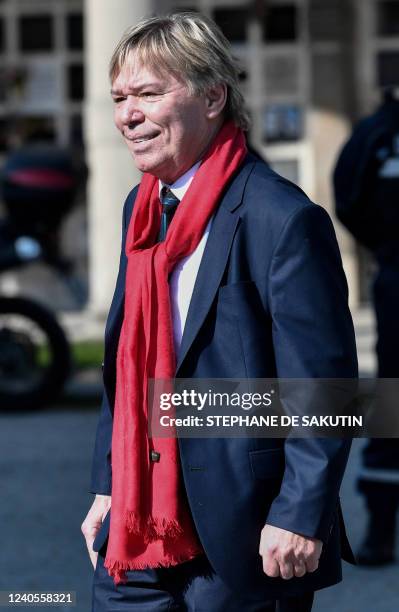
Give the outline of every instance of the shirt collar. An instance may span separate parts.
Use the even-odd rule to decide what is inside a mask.
[[[201,160],[194,165],[185,173],[180,177],[171,185],[169,185],[160,180],[159,181],[159,194],[163,186],[168,186],[173,193],[181,202],[192,181],[201,163]]]

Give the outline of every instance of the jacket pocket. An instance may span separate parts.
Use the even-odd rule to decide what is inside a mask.
[[[256,479],[261,479],[282,478],[284,473],[285,465],[285,459],[284,448],[279,448],[275,449],[270,449],[250,451],[249,455],[252,473]]]
[[[251,291],[253,290],[257,291],[256,284],[253,280],[242,280],[236,282],[223,285],[219,286],[219,295],[227,294],[230,293]]]

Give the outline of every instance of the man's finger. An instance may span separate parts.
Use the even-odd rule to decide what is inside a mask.
[[[294,575],[294,568],[292,562],[280,561],[279,563],[280,575],[283,579],[287,580],[292,578]]]
[[[92,547],[94,542],[95,536],[91,535],[85,535],[85,540],[87,548],[91,563],[92,563],[95,570],[97,559],[98,553],[94,551]]]
[[[280,571],[278,562],[273,558],[269,556],[264,556],[263,559],[263,567],[264,573],[268,576],[273,578],[275,577],[279,577],[280,575]]]
[[[90,560],[95,570],[98,556],[97,552],[93,551],[93,544],[98,532],[102,525],[106,515],[111,506],[111,497],[109,496],[97,494],[89,511],[81,526],[81,530],[84,536]]]
[[[319,559],[316,557],[310,557],[310,558],[306,560],[306,571],[310,573],[312,573],[318,569],[319,563]]]
[[[301,577],[305,575],[306,573],[306,566],[304,562],[300,561],[299,561],[294,564],[294,575],[297,577]]]

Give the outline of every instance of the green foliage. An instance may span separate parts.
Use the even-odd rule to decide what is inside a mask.
[[[103,353],[104,349],[102,341],[92,340],[76,342],[72,344],[72,357],[74,366],[77,370],[81,369],[98,368],[100,367],[103,360]]]

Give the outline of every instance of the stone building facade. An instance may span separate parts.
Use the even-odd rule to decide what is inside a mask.
[[[25,133],[41,127],[60,145],[84,142],[90,177],[87,191],[90,309],[101,316],[106,312],[112,292],[120,242],[120,212],[126,192],[139,178],[112,124],[112,109],[107,78],[107,65],[112,50],[124,29],[144,15],[187,9],[198,10],[214,18],[229,38],[242,67],[242,85],[252,118],[251,143],[282,174],[295,181],[316,201],[333,213],[331,174],[338,153],[356,119],[371,111],[378,102],[381,86],[399,82],[399,0],[134,0],[1,0],[0,5],[0,123],[4,128],[0,141],[3,151],[8,145],[6,140],[23,138]],[[349,283],[352,306],[367,299],[368,257],[358,250],[349,236],[337,222],[336,227]]]

